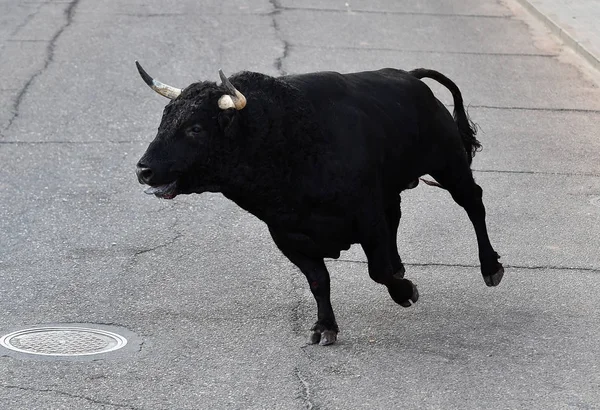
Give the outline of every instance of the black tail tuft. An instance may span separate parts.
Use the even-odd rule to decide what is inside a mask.
[[[477,126],[469,117],[464,107],[462,95],[457,85],[444,75],[434,70],[421,68],[410,71],[412,75],[420,79],[425,78],[430,78],[438,82],[448,88],[453,95],[454,103],[454,107],[453,116],[458,129],[461,135],[464,147],[467,153],[470,164],[476,153],[481,150],[481,143],[476,139],[477,130]]]
[[[477,129],[477,125],[471,120],[462,104],[460,110],[455,106],[453,113],[454,118],[462,138],[469,157],[469,163],[471,163],[473,158],[477,152],[481,151],[483,145],[476,139]]]

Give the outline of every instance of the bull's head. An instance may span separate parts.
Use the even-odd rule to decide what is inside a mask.
[[[156,137],[151,143],[137,165],[137,175],[139,182],[151,186],[145,192],[163,198],[170,199],[179,194],[210,191],[219,191],[223,176],[220,172],[220,163],[228,154],[229,145],[227,135],[234,125],[238,111],[243,109],[246,104],[246,98],[231,83],[219,69],[222,86],[209,82],[195,83],[182,90],[162,83],[149,76],[136,61],[139,73],[147,84],[155,91],[172,101],[164,109],[162,120]]]

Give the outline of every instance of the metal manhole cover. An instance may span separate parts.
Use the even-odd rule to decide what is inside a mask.
[[[0,345],[11,350],[24,353],[49,356],[83,356],[111,352],[124,347],[127,343],[127,339],[118,334],[104,330],[81,327],[39,327],[15,331],[0,338]]]

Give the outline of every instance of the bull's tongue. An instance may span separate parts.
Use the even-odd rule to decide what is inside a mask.
[[[153,194],[156,195],[164,195],[169,193],[175,187],[176,181],[172,181],[174,182],[167,184],[154,187],[148,187],[144,192],[151,195]]]

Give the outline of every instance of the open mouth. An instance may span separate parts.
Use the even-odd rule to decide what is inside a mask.
[[[170,182],[172,183],[156,186],[152,186],[143,191],[147,194],[154,194],[156,197],[166,199],[173,199],[177,194],[176,189],[177,181]]]

